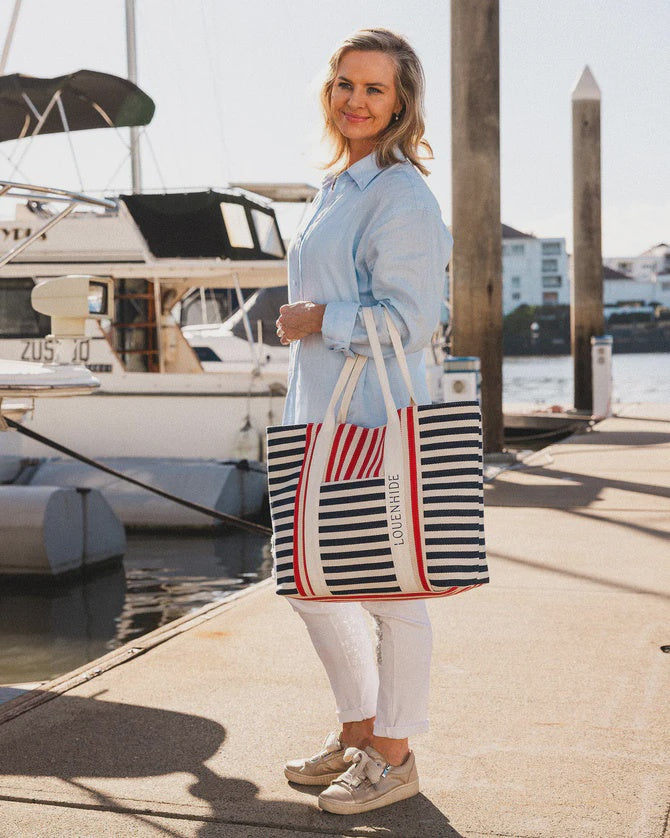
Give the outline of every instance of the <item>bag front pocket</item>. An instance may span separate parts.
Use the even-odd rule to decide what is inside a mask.
[[[395,574],[389,535],[383,478],[323,483],[320,488],[319,507],[319,547],[323,572],[329,591],[334,595],[346,596],[397,593],[401,591]]]

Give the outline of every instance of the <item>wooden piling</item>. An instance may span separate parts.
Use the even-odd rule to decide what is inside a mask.
[[[571,289],[571,341],[574,371],[574,405],[577,410],[593,412],[591,353],[591,337],[603,335],[604,328],[601,226],[601,203],[600,90],[588,66],[584,70],[572,94],[573,168],[573,277]]]
[[[452,165],[452,227],[454,247],[450,270],[453,333],[452,350],[455,355],[478,356],[481,360],[483,426],[485,453],[503,450],[502,377],[502,273],[500,195],[499,82],[499,0],[451,0]]]

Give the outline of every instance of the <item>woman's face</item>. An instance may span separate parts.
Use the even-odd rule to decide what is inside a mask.
[[[378,51],[364,51],[348,50],[341,57],[330,100],[332,118],[340,131],[349,141],[349,149],[358,159],[373,150],[380,134],[390,123],[394,114],[401,110],[395,83],[395,69],[393,59],[386,54]]]

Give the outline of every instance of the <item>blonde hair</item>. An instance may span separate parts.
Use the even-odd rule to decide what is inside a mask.
[[[425,78],[421,63],[416,53],[405,38],[386,29],[363,29],[355,32],[343,40],[330,58],[325,79],[321,88],[320,99],[324,121],[323,138],[331,145],[333,153],[329,162],[324,165],[324,169],[336,168],[341,171],[346,167],[343,162],[348,150],[348,140],[340,132],[332,118],[330,104],[331,94],[341,59],[346,51],[378,51],[390,56],[394,62],[396,92],[401,105],[399,118],[392,121],[380,134],[375,149],[377,164],[384,168],[400,161],[395,152],[397,148],[424,175],[429,175],[429,170],[422,164],[421,159],[433,159],[433,150],[424,136],[425,125],[424,106]]]

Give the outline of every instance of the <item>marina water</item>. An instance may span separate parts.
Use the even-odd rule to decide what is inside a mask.
[[[571,356],[521,356],[505,358],[503,366],[503,398],[505,404],[530,403],[541,407],[554,405],[571,406],[573,401],[573,362]],[[613,405],[650,402],[670,403],[670,353],[637,353],[633,354],[614,354],[612,358],[613,384]]]
[[[266,536],[227,531],[214,536],[130,535],[123,568],[74,584],[16,590],[0,589],[0,685],[47,680],[76,668],[156,628],[267,577],[270,572],[269,544]],[[541,406],[572,405],[572,359],[568,356],[544,356],[540,357],[509,357],[504,360],[504,403]],[[617,403],[652,402],[670,403],[670,353],[613,355],[614,411]]]

